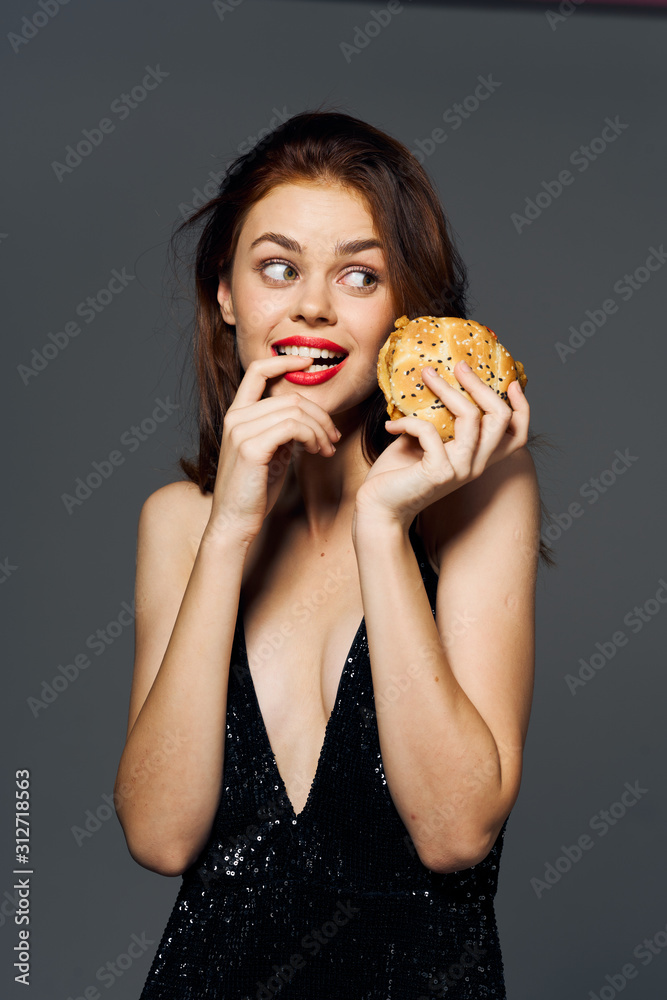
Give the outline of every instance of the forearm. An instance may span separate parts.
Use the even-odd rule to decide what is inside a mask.
[[[223,769],[228,676],[246,547],[236,542],[230,532],[228,537],[204,533],[162,663],[124,747],[114,789],[117,812],[134,858],[147,867],[175,874],[195,857],[208,837],[219,799]]]
[[[431,867],[452,870],[465,866],[465,860],[478,853],[489,840],[500,809],[501,767],[497,746],[489,728],[456,679],[448,662],[407,532],[400,525],[357,517],[355,540],[375,696],[378,731],[384,769],[391,796],[422,860]]]

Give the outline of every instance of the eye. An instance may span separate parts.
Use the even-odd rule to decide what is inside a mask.
[[[296,276],[296,271],[293,266],[283,261],[268,261],[259,265],[257,270],[266,273],[266,276],[275,281],[282,281],[286,276],[288,281],[292,281]],[[271,274],[268,273],[268,268],[273,268],[275,273]]]
[[[361,275],[362,279],[361,283],[352,285],[354,287],[368,289],[372,289],[379,283],[380,279],[376,272],[369,268],[364,268],[356,267],[345,273],[345,277],[349,274],[354,274]],[[366,284],[366,279],[370,279],[371,283]]]
[[[264,260],[253,267],[254,270],[260,273],[271,283],[277,284],[293,282],[299,274],[289,262],[279,259]],[[369,267],[357,266],[351,268],[344,273],[343,277],[352,274],[361,275],[361,281],[347,284],[365,292],[372,291],[380,283],[381,279],[377,272]],[[272,268],[274,273],[269,273]]]

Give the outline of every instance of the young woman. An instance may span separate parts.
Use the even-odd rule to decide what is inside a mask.
[[[317,111],[296,115],[232,165],[214,198],[180,229],[205,223],[196,249],[196,356],[200,437],[197,461],[180,460],[188,479],[160,488],[143,503],[138,530],[135,661],[127,735],[115,787],[117,810],[131,855],[142,866],[183,880],[141,996],[142,1000],[272,997],[364,1000],[505,997],[503,966],[493,904],[506,820],[518,795],[533,687],[535,582],[540,551],[540,496],[528,442],[529,406],[516,381],[509,386],[509,405],[472,372],[457,364],[454,374],[484,412],[426,368],[422,379],[456,416],[455,439],[444,445],[433,426],[413,416],[389,422],[375,375],[378,352],[401,314],[466,316],[465,270],[428,177],[404,145],[364,122],[341,113]]]

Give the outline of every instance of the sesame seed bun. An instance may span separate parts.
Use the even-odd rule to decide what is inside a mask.
[[[523,390],[527,380],[522,364],[514,360],[489,328],[471,320],[455,317],[420,316],[411,321],[404,315],[395,321],[395,328],[380,350],[377,363],[378,383],[386,398],[388,416],[393,420],[406,416],[415,416],[433,423],[443,441],[454,439],[454,416],[441,401],[422,381],[421,368],[428,364],[454,388],[462,392],[469,401],[475,402],[452,372],[457,361],[466,361],[477,375],[507,403],[507,389],[511,381],[518,380]]]

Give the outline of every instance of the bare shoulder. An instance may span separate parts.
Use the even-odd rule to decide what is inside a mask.
[[[161,545],[165,546],[172,555],[180,554],[185,558],[194,562],[211,511],[212,493],[203,494],[195,483],[188,481],[175,481],[159,488],[148,496],[142,507],[139,522],[139,545],[143,537],[159,537]]]

